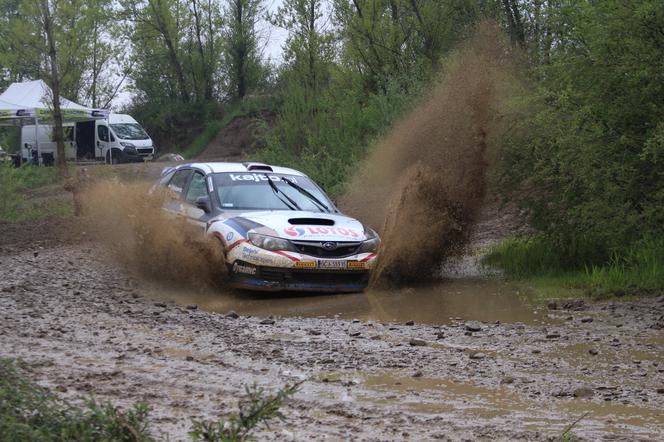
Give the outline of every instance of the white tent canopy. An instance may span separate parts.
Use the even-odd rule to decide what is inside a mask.
[[[38,162],[42,161],[37,133],[39,124],[49,124],[53,121],[52,101],[53,93],[49,86],[42,80],[37,80],[28,82],[12,83],[0,96],[0,125],[35,124],[35,145]],[[110,112],[108,110],[88,108],[60,96],[60,105],[63,123],[70,123],[102,119],[107,119]]]
[[[6,91],[0,94],[0,102],[4,102],[25,109],[35,109],[32,115],[43,121],[52,119],[52,92],[49,86],[42,80],[31,81],[11,84]],[[60,103],[63,119],[66,122],[82,121],[96,119],[104,119],[108,117],[109,111],[100,109],[94,109],[86,107],[60,96]],[[0,105],[0,109],[5,108]]]
[[[34,109],[27,108],[23,107],[1,100],[0,101],[0,125],[4,122],[11,124],[13,124],[13,121],[22,118],[28,118],[26,117],[34,118],[35,114]]]

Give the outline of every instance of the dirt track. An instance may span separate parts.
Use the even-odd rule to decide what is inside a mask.
[[[549,312],[549,325],[534,325],[455,322],[444,326],[392,324],[317,318],[264,318],[242,317],[235,319],[146,297],[143,285],[110,261],[97,243],[53,242],[20,246],[5,245],[0,256],[0,356],[21,358],[34,366],[37,379],[69,398],[89,394],[124,405],[143,400],[152,404],[156,430],[170,434],[173,440],[184,439],[191,419],[211,418],[234,411],[245,384],[257,383],[272,389],[304,379],[301,391],[283,410],[289,421],[262,433],[260,439],[319,440],[556,440],[566,426],[588,411],[573,433],[589,439],[664,440],[664,331],[664,300],[653,298],[632,303],[570,305],[580,311],[559,309]]]

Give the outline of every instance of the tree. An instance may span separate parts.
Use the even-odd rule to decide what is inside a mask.
[[[24,45],[23,57],[31,64],[39,66],[39,73],[53,91],[48,104],[52,112],[53,133],[56,144],[57,162],[61,175],[67,175],[62,115],[59,97],[66,94],[76,100],[79,89],[87,51],[84,43],[90,31],[88,27],[91,8],[82,0],[26,0],[21,3],[18,16],[13,20],[11,37],[14,42],[22,41]]]
[[[256,26],[260,18],[265,13],[262,0],[227,0],[223,15],[225,24],[223,57],[224,61],[224,69],[227,78],[230,95],[235,99],[243,99],[247,93],[255,88],[265,75],[265,70],[261,61],[261,53],[259,49],[259,37],[257,33]]]

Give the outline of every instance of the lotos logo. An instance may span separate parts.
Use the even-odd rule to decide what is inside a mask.
[[[303,228],[288,227],[284,229],[285,233],[290,236],[297,237],[304,235],[305,231]]]
[[[353,238],[357,238],[360,236],[355,230],[347,228],[325,227],[310,227],[304,228],[288,227],[283,230],[287,235],[295,237],[303,236],[306,233],[311,235],[326,236],[343,236]]]

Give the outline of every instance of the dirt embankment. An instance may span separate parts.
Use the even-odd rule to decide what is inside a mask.
[[[169,303],[117,265],[96,242],[64,242],[5,249],[0,259],[0,356],[24,359],[34,367],[38,381],[69,397],[91,394],[124,406],[137,401],[146,401],[154,408],[155,429],[171,434],[174,440],[185,439],[191,418],[214,418],[234,410],[244,385],[255,382],[270,389],[305,379],[302,389],[282,410],[289,420],[259,434],[261,439],[304,440],[556,440],[568,424],[590,411],[573,432],[588,439],[657,440],[664,432],[664,342],[661,329],[664,324],[664,300],[652,299],[629,303],[588,305],[576,302],[549,312],[546,324],[474,322],[464,317],[434,325],[291,317],[235,317],[206,312],[193,305]]]
[[[277,115],[274,111],[262,111],[251,114],[237,117],[230,122],[226,127],[222,128],[214,139],[207,147],[196,159],[204,161],[221,161],[240,162],[256,152],[263,144],[262,138],[267,130],[274,127],[276,123]]]

